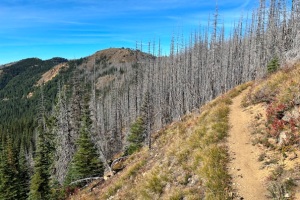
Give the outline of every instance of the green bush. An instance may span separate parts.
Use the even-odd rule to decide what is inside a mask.
[[[280,65],[279,63],[279,59],[276,57],[274,58],[268,63],[267,68],[268,73],[270,74],[277,71],[278,70]]]
[[[135,152],[138,151],[142,146],[143,141],[144,143],[145,137],[145,133],[144,122],[142,118],[140,117],[131,125],[130,129],[130,133],[127,139],[128,143],[129,141],[129,146],[127,146],[125,151],[124,154],[126,155],[130,155]]]
[[[142,119],[142,118],[139,117],[131,126],[130,129],[130,135],[129,135],[127,140],[131,143],[136,143],[138,144],[143,142],[144,140],[144,123]]]
[[[130,144],[130,145],[126,147],[124,154],[126,155],[130,155],[137,151],[141,148],[141,145],[133,143]]]

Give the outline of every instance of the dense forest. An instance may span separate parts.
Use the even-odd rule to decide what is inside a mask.
[[[116,155],[127,156],[145,145],[151,146],[151,133],[176,120],[180,120],[183,115],[192,111],[215,97],[244,82],[262,77],[281,64],[299,59],[299,44],[300,2],[296,0],[261,0],[258,8],[240,19],[231,30],[225,30],[225,25],[219,22],[221,18],[217,6],[213,17],[208,20],[208,25],[203,26],[186,38],[179,33],[172,36],[169,55],[165,57],[159,41],[151,41],[143,48],[144,44],[136,43],[136,49],[111,49],[98,52],[91,56],[77,60],[68,61],[68,68],[62,69],[54,79],[40,86],[35,85],[42,75],[54,66],[67,60],[59,58],[44,61],[37,59],[26,59],[0,69],[0,128],[1,140],[0,191],[1,199],[62,199],[75,188],[83,185],[79,180],[86,178],[103,176],[104,170],[111,170],[111,163]],[[26,96],[32,92],[32,97]]]

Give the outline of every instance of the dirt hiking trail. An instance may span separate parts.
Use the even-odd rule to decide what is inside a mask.
[[[252,112],[241,107],[241,102],[244,96],[247,95],[247,89],[238,96],[233,99],[233,102],[230,108],[229,122],[231,127],[229,133],[228,142],[230,157],[231,160],[229,164],[229,172],[232,177],[232,183],[235,193],[236,199],[255,200],[263,200],[267,199],[267,191],[266,187],[263,183],[268,174],[267,170],[260,169],[261,164],[259,163],[258,158],[261,152],[259,148],[252,145],[251,138],[251,131],[250,127],[252,118],[251,117]]]

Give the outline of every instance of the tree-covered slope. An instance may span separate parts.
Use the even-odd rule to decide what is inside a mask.
[[[104,87],[101,83],[103,78],[108,76],[116,78],[125,72],[126,67],[131,66],[141,60],[152,56],[141,52],[134,54],[134,50],[119,48],[100,51],[93,55],[83,58],[69,61],[61,58],[55,58],[45,61],[35,58],[25,59],[17,62],[2,66],[0,74],[0,114],[1,154],[3,160],[0,164],[0,195],[5,199],[13,198],[14,193],[19,196],[18,191],[13,191],[20,181],[24,181],[24,190],[26,194],[22,194],[24,199],[29,198],[33,199],[46,198],[61,198],[60,193],[53,194],[52,190],[61,190],[55,186],[56,182],[63,183],[71,161],[74,154],[80,156],[83,152],[77,152],[77,144],[90,146],[91,162],[100,164],[90,167],[97,173],[104,170],[96,168],[103,164],[99,157],[99,152],[94,146],[94,138],[91,134],[91,118],[90,99],[92,95],[92,82],[97,83],[97,96]],[[7,151],[12,152],[9,159],[22,160],[22,163],[4,163]],[[11,183],[12,188],[8,193],[5,185],[1,186],[1,180],[5,181],[10,179],[15,180]],[[73,181],[78,168],[74,168],[70,173],[69,180]],[[8,166],[16,169],[6,176],[4,169]],[[88,119],[84,129],[81,125],[83,118]],[[24,174],[27,178],[23,180],[16,174]],[[88,144],[77,141],[81,138],[84,142],[90,140]],[[106,85],[111,85],[106,80]],[[86,112],[86,116],[81,115]],[[81,136],[84,131],[85,135]]]
[[[19,61],[1,69],[0,80],[0,130],[1,134],[6,134],[4,133],[12,134],[13,137],[24,133],[33,132],[34,126],[34,119],[38,111],[38,102],[40,98],[40,88],[35,86],[36,82],[40,79],[41,75],[56,65],[62,62],[66,62],[68,60],[61,58],[55,58],[45,61],[35,58],[30,58]],[[50,102],[55,98],[57,86],[53,86],[47,85],[44,89],[46,95]],[[48,103],[48,110],[51,106],[51,103]],[[29,94],[32,93],[32,96]]]
[[[213,100],[192,113],[184,116],[181,121],[175,122],[165,127],[152,135],[152,148],[145,147],[125,158],[118,165],[123,168],[111,177],[105,176],[83,188],[68,198],[74,200],[84,199],[88,200],[99,199],[216,199],[236,199],[247,198],[270,199],[298,199],[300,195],[300,184],[299,180],[300,172],[299,163],[300,147],[299,143],[300,131],[300,103],[299,98],[300,94],[299,63],[272,73],[262,79],[241,85]],[[244,115],[247,115],[247,120],[243,119]]]
[[[45,61],[35,58],[30,59],[26,59],[18,62],[8,67],[3,68],[0,78],[0,87],[1,111],[6,112],[4,108],[5,103],[9,104],[9,102],[18,100],[16,101],[20,102],[25,101],[31,97],[26,96],[31,92],[36,91],[35,83],[37,82],[43,73],[44,73],[50,69],[54,66],[62,62],[66,62],[66,60],[61,58],[56,58],[49,60]],[[16,113],[12,110],[11,117],[14,118],[20,117],[21,112]],[[8,118],[8,115],[4,116],[1,113],[1,117]],[[19,104],[13,103],[17,106]]]

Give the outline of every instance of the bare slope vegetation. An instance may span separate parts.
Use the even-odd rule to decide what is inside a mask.
[[[299,185],[300,173],[300,158],[299,160],[300,134],[299,130],[300,124],[300,65],[296,64],[293,66],[287,66],[276,73],[272,74],[266,79],[255,83],[243,100],[244,106],[248,109],[259,106],[264,108],[263,112],[259,113],[254,113],[256,118],[252,121],[251,138],[251,143],[261,149],[261,154],[257,157],[261,164],[261,168],[267,168],[270,172],[267,181],[268,196],[275,199],[299,199],[300,189]]]
[[[205,197],[208,199],[225,199],[230,198],[231,193],[230,178],[226,165],[228,163],[229,157],[225,141],[229,129],[228,116],[230,111],[229,106],[232,102],[231,98],[239,94],[241,90],[245,89],[248,85],[246,84],[235,89],[225,95],[221,96],[215,100],[201,108],[200,112],[185,116],[182,121],[173,123],[162,130],[153,135],[154,142],[151,150],[144,148],[139,152],[128,158],[126,162],[126,168],[93,190],[89,187],[85,189],[78,194],[70,197],[70,199],[180,199],[184,198],[191,199],[202,199]]]
[[[42,75],[41,79],[36,83],[36,86],[39,86],[48,82],[49,81],[50,81],[55,77],[56,77],[61,69],[65,67],[69,67],[68,66],[66,62],[62,63],[61,63],[55,66],[48,71]]]
[[[126,48],[111,48],[99,51],[92,55],[82,59],[86,61],[81,64],[79,64],[80,69],[84,68],[87,69],[91,71],[95,66],[96,65],[101,65],[104,67],[102,68],[111,67],[120,67],[130,66],[134,63],[146,61],[144,60],[149,59],[154,59],[152,58],[154,57],[149,54],[143,53],[139,51],[140,52],[134,52],[136,51]],[[44,84],[51,80],[58,75],[61,69],[63,68],[67,68],[69,67],[67,62],[65,62],[57,65],[52,68],[48,71],[43,74],[41,78],[35,85],[39,86],[44,83]],[[101,77],[100,77],[98,81],[101,81]],[[0,75],[2,71],[0,69]],[[9,64],[5,65],[3,66],[9,66],[7,65]]]

